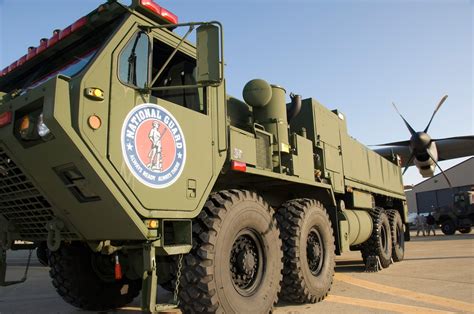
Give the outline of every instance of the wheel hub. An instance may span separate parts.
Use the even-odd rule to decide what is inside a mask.
[[[261,257],[259,251],[258,242],[249,234],[243,234],[238,236],[232,247],[230,262],[230,269],[232,278],[234,285],[240,293],[247,294],[251,293],[259,276],[258,272],[261,261]]]
[[[322,239],[318,231],[313,228],[308,235],[307,242],[307,250],[306,248],[308,266],[311,272],[316,277],[320,272],[322,268],[324,259],[324,251]]]
[[[254,270],[256,266],[256,256],[255,252],[254,252],[248,250],[244,251],[241,251],[237,259],[237,265],[239,270],[244,273],[248,275],[252,275],[251,274]]]

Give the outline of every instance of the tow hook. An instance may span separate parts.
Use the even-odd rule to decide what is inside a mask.
[[[47,241],[47,246],[50,251],[56,251],[59,249],[61,242],[61,231],[64,227],[64,223],[57,219],[51,221],[46,224],[46,229],[48,230]]]

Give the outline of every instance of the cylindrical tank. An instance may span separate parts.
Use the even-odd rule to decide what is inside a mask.
[[[372,233],[373,227],[372,219],[370,215],[367,211],[361,210],[354,210],[346,209],[342,211],[348,222],[349,228],[349,245],[355,245],[363,243],[369,238]]]
[[[243,92],[243,97],[247,104],[253,107],[253,116],[255,121],[265,127],[265,130],[273,134],[276,140],[274,143],[276,144],[274,150],[278,150],[277,146],[281,152],[289,152],[289,141],[287,115],[285,96],[286,92],[283,88],[275,85],[270,85],[265,81],[261,79],[255,79],[248,82],[245,86]]]
[[[264,107],[254,107],[254,117],[256,121],[264,126],[266,130],[274,135],[281,150],[285,152],[289,147],[288,124],[287,120],[286,97],[286,92],[284,88],[271,84],[272,96],[269,102]]]

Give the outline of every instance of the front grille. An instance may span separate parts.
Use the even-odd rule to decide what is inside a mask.
[[[32,241],[39,240],[46,240],[47,234],[46,223],[54,219],[54,213],[52,212],[51,205],[48,201],[38,190],[23,172],[7,154],[1,146],[0,148],[0,213],[9,223],[13,225],[15,231],[19,233],[22,240],[28,240]],[[75,234],[65,229],[61,233],[64,240],[76,238]]]

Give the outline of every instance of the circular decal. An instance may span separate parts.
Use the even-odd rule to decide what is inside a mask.
[[[186,149],[184,135],[177,121],[172,114],[162,107],[155,104],[146,103],[133,108],[126,117],[122,129],[122,133],[121,137],[123,156],[131,172],[139,181],[148,186],[154,188],[164,188],[174,183],[180,176],[184,167],[186,156]]]

